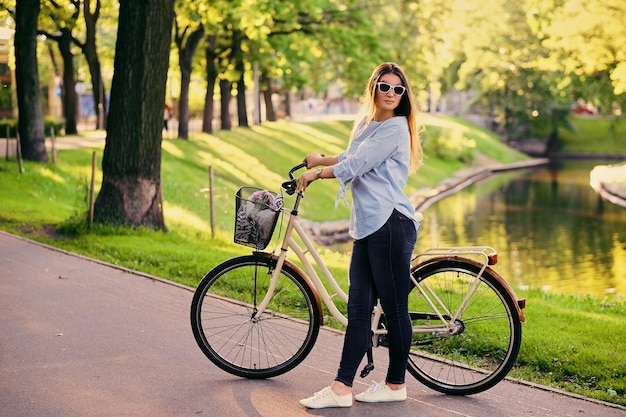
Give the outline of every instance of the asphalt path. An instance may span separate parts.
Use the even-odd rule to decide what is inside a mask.
[[[83,257],[0,232],[0,417],[91,416],[222,416],[227,417],[326,416],[515,417],[530,416],[625,417],[624,409],[528,384],[505,380],[487,392],[465,397],[448,396],[432,391],[407,375],[408,400],[402,403],[374,404],[356,403],[349,409],[306,410],[297,401],[326,386],[333,378],[339,358],[342,341],[341,332],[323,328],[316,345],[306,360],[287,374],[266,380],[248,380],[232,376],[213,365],[201,352],[194,340],[189,323],[189,310],[194,290],[158,278]],[[355,384],[356,392],[365,389],[373,379],[384,379],[386,349],[375,350],[376,369],[364,380],[358,379]]]

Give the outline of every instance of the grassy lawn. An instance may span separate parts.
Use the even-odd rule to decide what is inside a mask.
[[[613,153],[626,154],[626,118],[621,118],[594,116],[572,116],[571,121],[575,130],[574,132],[564,129],[559,129],[559,136],[563,143],[563,147],[561,151],[566,152],[581,153]]]
[[[346,121],[327,121],[313,123],[274,122],[246,129],[237,128],[214,135],[194,134],[189,141],[164,139],[162,173],[165,217],[168,233],[99,226],[89,230],[86,223],[92,154],[96,150],[100,167],[103,148],[60,151],[57,164],[25,163],[25,173],[19,174],[16,159],[0,160],[0,229],[77,253],[155,275],[194,287],[208,270],[226,258],[249,253],[249,249],[233,244],[235,191],[244,184],[277,191],[289,168],[299,163],[307,152],[316,151],[333,155],[345,148],[351,125]],[[625,300],[598,300],[591,297],[550,296],[533,289],[516,293],[528,299],[522,349],[512,376],[626,406],[626,359],[624,353],[626,306]],[[513,162],[527,157],[501,145],[499,138],[484,130],[455,118],[434,118],[427,116],[425,141],[426,157],[423,168],[410,178],[407,188],[408,193],[432,186],[480,160],[480,155],[503,162]],[[316,221],[346,219],[349,213],[345,207],[334,208],[337,181],[319,181],[308,190],[301,211],[303,217]],[[322,255],[333,273],[346,288],[348,256],[321,248]],[[209,166],[214,172],[213,208],[215,217],[215,229],[211,230],[208,185]],[[622,138],[621,153],[626,149],[626,138]],[[101,184],[101,173],[97,173],[96,185]],[[601,148],[595,142],[587,150]]]

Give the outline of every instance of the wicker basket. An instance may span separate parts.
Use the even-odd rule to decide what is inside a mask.
[[[283,199],[282,194],[277,194],[270,191],[252,187],[241,187],[236,194],[236,214],[234,236],[234,242],[246,246],[254,247],[258,250],[264,249],[269,243],[271,239],[280,213],[283,205]]]

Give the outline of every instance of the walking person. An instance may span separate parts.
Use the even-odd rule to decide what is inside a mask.
[[[395,63],[383,63],[373,71],[361,101],[360,113],[355,122],[347,149],[336,156],[325,156],[315,152],[306,155],[307,168],[322,167],[304,173],[296,179],[297,191],[304,191],[316,179],[337,178],[341,184],[340,193],[345,193],[346,187],[350,185],[353,203],[351,209],[349,233],[354,240],[349,268],[348,321],[340,363],[336,377],[332,384],[299,403],[309,408],[350,407],[353,401],[352,387],[359,365],[372,343],[371,319],[376,300],[380,299],[388,326],[389,365],[385,380],[380,383],[375,382],[365,391],[354,396],[357,401],[368,402],[404,401],[406,397],[405,376],[412,335],[412,327],[408,311],[408,299],[410,283],[410,262],[420,225],[414,218],[414,209],[403,190],[409,174],[420,166],[423,157],[418,119],[419,111],[404,72]]]
[[[169,130],[168,127],[168,123],[171,117],[172,109],[168,103],[165,103],[164,109],[163,126],[163,130],[164,128],[167,132]]]

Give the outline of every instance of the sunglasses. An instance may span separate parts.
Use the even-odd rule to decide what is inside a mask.
[[[384,94],[388,93],[392,89],[395,96],[402,96],[406,90],[405,86],[399,85],[393,86],[385,82],[377,82],[377,87],[380,92]]]

